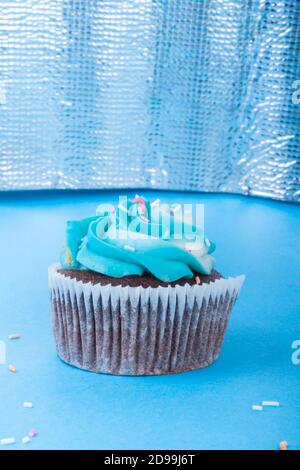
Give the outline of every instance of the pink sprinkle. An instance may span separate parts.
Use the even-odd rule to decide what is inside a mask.
[[[29,431],[28,435],[31,439],[32,438],[36,437],[37,433],[38,432],[34,429],[30,430],[32,431]]]
[[[130,202],[134,203],[138,203],[144,205],[145,205],[145,200],[139,196],[137,196]]]

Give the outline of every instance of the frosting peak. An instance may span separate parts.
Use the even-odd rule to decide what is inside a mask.
[[[163,282],[174,282],[183,278],[191,278],[194,272],[209,275],[214,267],[214,259],[211,255],[215,248],[214,244],[204,237],[203,230],[199,226],[191,224],[184,215],[179,205],[160,205],[158,200],[151,204],[139,195],[133,199],[121,198],[118,206],[105,205],[98,208],[96,216],[78,221],[71,221],[67,222],[66,241],[61,258],[62,267],[66,269],[88,269],[112,277],[123,277],[131,275],[141,275],[148,272]]]

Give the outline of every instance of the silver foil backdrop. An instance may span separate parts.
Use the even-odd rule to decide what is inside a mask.
[[[101,188],[150,188],[234,192],[300,201],[300,100],[293,99],[300,74],[300,1],[293,0],[0,0],[0,189]]]

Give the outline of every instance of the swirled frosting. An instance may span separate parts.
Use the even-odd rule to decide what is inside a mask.
[[[64,269],[85,269],[109,276],[119,278],[132,275],[140,276],[147,272],[164,282],[174,282],[183,278],[192,278],[195,273],[208,275],[213,271],[214,259],[211,255],[215,248],[214,244],[204,237],[202,231],[199,227],[187,224],[184,219],[177,216],[172,206],[168,205],[159,206],[156,201],[151,204],[145,201],[142,197],[136,196],[132,201],[127,199],[116,207],[111,206],[98,209],[96,216],[78,221],[67,221],[66,242],[61,257],[61,264]],[[177,235],[187,233],[195,235],[192,241]]]

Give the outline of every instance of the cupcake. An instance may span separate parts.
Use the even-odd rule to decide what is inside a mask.
[[[205,237],[202,225],[193,223],[179,205],[161,205],[159,201],[149,202],[137,195],[133,200],[122,198],[117,206],[99,206],[94,217],[67,222],[66,239],[60,262],[49,268],[49,278],[54,334],[59,357],[68,364],[88,371],[120,375],[154,375],[176,373],[205,367],[213,363],[219,356],[230,315],[244,281],[244,276],[226,279],[214,269],[215,261],[213,255],[216,246]]]

